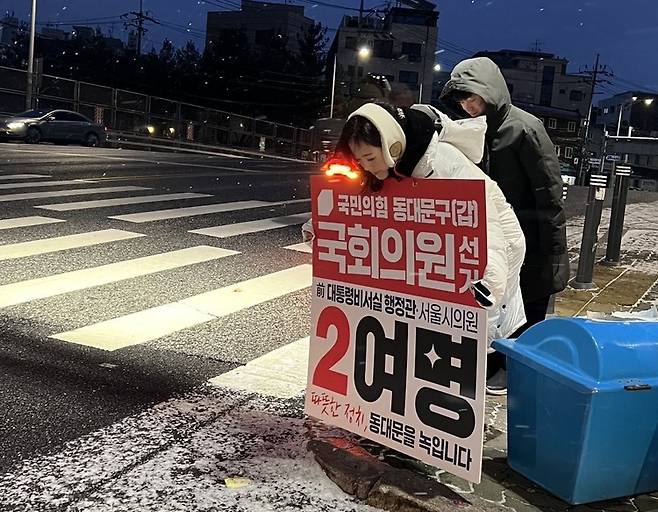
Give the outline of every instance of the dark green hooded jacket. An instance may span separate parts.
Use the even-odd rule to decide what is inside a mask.
[[[442,91],[441,97],[450,102],[452,92],[463,91],[478,94],[487,104],[487,119],[488,127],[486,137],[490,154],[489,174],[498,184],[517,216],[526,239],[526,255],[521,272],[521,288],[525,302],[530,302],[565,289],[569,276],[569,264],[566,242],[566,220],[563,206],[560,168],[555,149],[541,121],[532,115],[512,105],[510,96],[504,77],[496,64],[488,58],[482,57],[465,60],[458,64],[451,73],[451,78]]]

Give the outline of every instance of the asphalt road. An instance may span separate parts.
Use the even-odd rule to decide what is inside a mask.
[[[0,411],[0,471],[5,472],[21,460],[58,449],[62,444],[151,407],[273,350],[308,335],[309,290],[304,271],[284,278],[285,286],[267,281],[268,275],[310,264],[310,254],[284,248],[300,242],[300,217],[290,218],[291,225],[219,238],[189,231],[249,222],[302,214],[309,211],[309,175],[316,170],[310,164],[253,157],[193,155],[42,145],[0,144]],[[235,307],[199,318],[173,309],[152,317],[137,314],[234,285]],[[150,220],[109,217],[168,210],[170,218]],[[74,342],[54,337],[92,325],[92,332],[83,331]],[[205,298],[211,304],[232,303],[231,294]],[[226,211],[202,210],[188,208],[222,204]],[[122,327],[98,324],[117,318],[126,319]],[[260,297],[261,289],[268,289],[274,298]],[[248,285],[242,283],[255,278],[265,278]],[[94,342],[100,331],[104,341]]]
[[[303,162],[232,155],[177,154],[46,145],[0,144],[0,412],[0,510],[79,512],[253,510],[344,512],[373,510],[353,501],[328,480],[303,445],[308,431],[300,402],[305,382],[305,337],[309,336],[310,254],[304,251],[299,227],[309,214],[309,178],[318,168]],[[658,201],[657,194],[630,192],[630,215],[636,228],[649,226],[654,211],[642,205]],[[568,217],[583,215],[588,189],[573,187],[565,203]],[[576,254],[580,232],[571,230],[570,246]]]

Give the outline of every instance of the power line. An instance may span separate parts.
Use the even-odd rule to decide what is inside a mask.
[[[327,7],[338,9],[345,11],[352,11],[359,12],[360,10],[359,8],[355,8],[326,2],[314,0],[297,0],[306,4],[315,5],[321,5]]]
[[[226,9],[227,8],[230,10],[240,10],[240,6],[234,3],[230,2],[226,0],[202,0],[204,1],[204,3],[212,5]]]
[[[121,18],[127,20],[124,24],[126,27],[132,27],[137,29],[137,55],[141,55],[142,45],[142,37],[149,31],[145,27],[145,22],[151,22],[156,24],[160,23],[143,11],[143,0],[140,0],[140,7],[139,12],[132,11],[129,13],[121,15]],[[133,19],[128,19],[129,15],[133,15]]]
[[[646,86],[622,78],[615,74],[612,75],[613,80],[617,80],[623,84],[628,84],[628,85],[624,87],[627,89],[629,85],[635,88],[648,92],[658,93],[656,90]]]
[[[79,23],[85,23],[96,24],[99,22],[107,22],[107,20],[116,20],[116,22],[120,22],[121,16],[109,16],[107,17],[92,18],[78,19],[66,20],[48,21],[36,22],[37,25],[55,26],[64,25],[71,25]]]
[[[478,52],[473,50],[459,45],[450,41],[440,38],[438,38],[438,42],[447,46],[449,46],[464,53],[469,55],[470,56],[471,56]]]

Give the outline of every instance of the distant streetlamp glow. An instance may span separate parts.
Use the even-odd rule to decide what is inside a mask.
[[[438,64],[435,64],[433,69],[434,69],[435,72],[437,72],[441,71],[441,65],[437,63]]]
[[[653,103],[654,99],[652,98],[648,98],[644,99],[644,104],[647,106],[651,106]]]
[[[366,59],[370,57],[371,53],[371,49],[367,46],[363,46],[358,49],[358,54],[359,58]]]

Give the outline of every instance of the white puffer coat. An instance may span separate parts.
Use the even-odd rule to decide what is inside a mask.
[[[484,173],[475,163],[481,161],[484,149],[484,139],[487,125],[484,117],[454,121],[435,109],[428,110],[426,105],[418,105],[411,108],[424,111],[432,117],[439,116],[442,124],[441,134],[435,134],[425,153],[412,172],[412,178],[435,179],[479,179],[485,181],[487,221],[487,251],[488,259],[482,282],[492,292],[493,304],[489,309],[488,340],[508,337],[526,322],[520,287],[519,275],[525,254],[525,240],[517,218],[497,184]]]
[[[434,119],[441,118],[442,132],[434,135],[425,152],[414,169],[411,177],[418,179],[476,179],[485,181],[487,222],[487,262],[482,282],[491,292],[490,300],[494,303],[488,308],[488,343],[495,339],[508,337],[526,322],[520,286],[520,271],[525,255],[525,239],[517,218],[497,184],[484,173],[476,164],[482,160],[484,149],[484,139],[487,126],[485,117],[454,121],[433,107],[425,105],[415,105],[411,108],[423,111]],[[313,229],[310,219],[302,228],[304,239],[310,243],[313,237]]]

